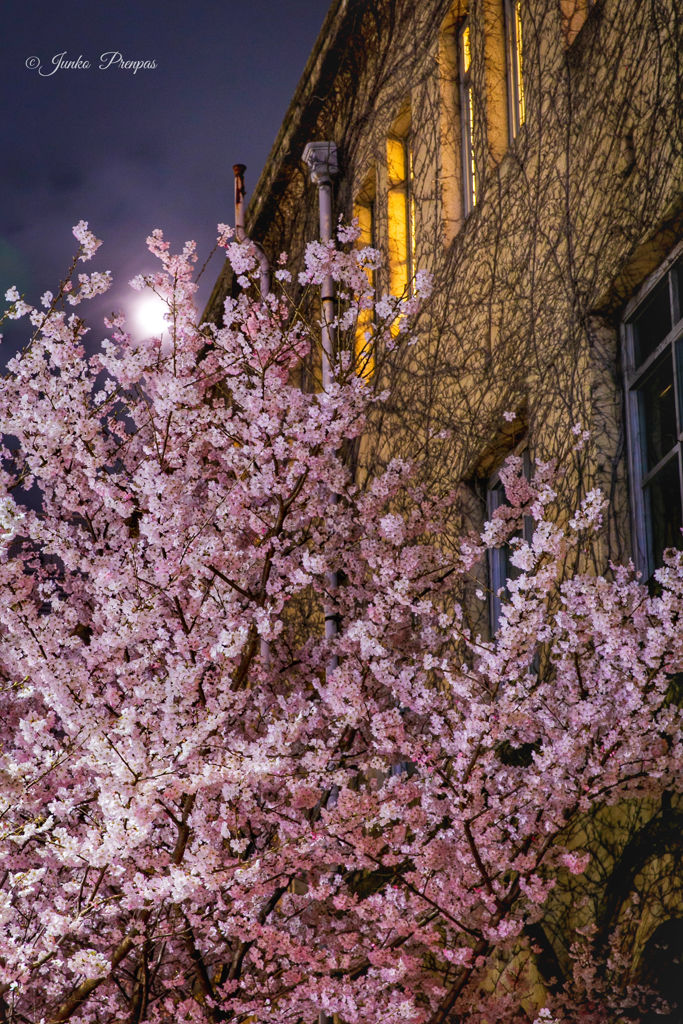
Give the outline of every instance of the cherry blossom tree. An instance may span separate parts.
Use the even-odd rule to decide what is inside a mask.
[[[379,265],[379,253],[353,249],[354,230],[340,228],[339,247],[311,244],[296,288],[283,256],[274,293],[259,295],[256,251],[220,225],[220,237],[244,291],[226,302],[222,327],[197,323],[193,242],[175,257],[158,231],[147,241],[162,269],[132,285],[152,289],[167,302],[168,335],[134,345],[119,314],[105,321],[111,337],[86,358],[84,321],[68,308],[109,288],[108,274],[71,274],[34,309],[10,289],[8,316],[29,316],[35,332],[2,381],[0,427],[5,438],[1,488],[0,1020],[32,1022],[310,1022],[321,1012],[351,1024],[528,1018],[518,991],[485,993],[494,965],[532,949],[528,935],[560,881],[590,871],[590,851],[571,841],[575,825],[595,808],[681,790],[681,713],[670,697],[672,676],[683,670],[683,558],[672,554],[658,576],[662,593],[651,598],[629,567],[613,567],[605,577],[581,571],[580,555],[600,527],[605,500],[592,491],[574,512],[558,509],[554,466],[540,465],[529,482],[514,459],[502,470],[508,498],[481,537],[462,538],[454,554],[444,523],[453,496],[424,494],[413,466],[396,460],[360,489],[343,456],[382,398],[354,368],[350,344],[360,309],[374,310],[373,345],[410,345],[411,325],[430,283],[419,275],[416,298],[375,300],[365,271]],[[509,583],[497,636],[487,641],[470,630],[460,585],[488,547],[510,540],[520,575]],[[330,272],[339,285],[338,352],[329,389],[305,392],[296,384],[299,362],[319,346],[320,327],[303,300]],[[549,995],[539,1019],[607,1020],[614,1001],[607,976],[577,956],[576,977],[563,993]],[[77,260],[89,260],[101,244],[81,222]],[[340,631],[326,640],[321,607],[334,607]],[[535,520],[531,543],[516,538],[524,516]],[[40,492],[38,509],[21,498],[32,487]]]

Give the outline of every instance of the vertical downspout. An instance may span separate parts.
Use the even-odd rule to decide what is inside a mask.
[[[328,244],[332,239],[332,179],[338,172],[337,146],[331,142],[308,143],[304,150],[302,159],[310,169],[311,181],[318,187],[320,237],[323,244]],[[334,279],[329,275],[324,278],[321,289],[322,321],[322,388],[326,391],[332,382],[331,364],[333,359],[334,339]],[[338,619],[334,603],[328,602],[324,606],[326,639],[331,639],[338,634]],[[337,573],[326,573],[328,592],[334,592],[338,585]],[[338,666],[338,656],[333,656],[327,666],[327,674]],[[338,501],[338,496],[333,494],[330,498],[331,503]],[[322,1014],[319,1024],[325,1024]]]
[[[310,170],[311,181],[318,187],[319,209],[319,228],[321,242],[326,246],[332,239],[332,179],[338,172],[337,146],[330,142],[307,143],[302,158]],[[322,322],[322,389],[326,391],[332,382],[331,368],[334,350],[334,280],[329,274],[323,280],[321,290]],[[334,602],[326,602],[324,606],[326,639],[330,640],[338,633],[339,625]],[[337,573],[326,573],[326,583],[329,592],[334,592],[338,585]],[[338,656],[333,656],[327,665],[326,675],[338,668]],[[332,1024],[333,1018],[320,1010],[318,1024]],[[335,786],[326,806],[336,802]],[[338,502],[338,495],[330,494],[330,503]]]
[[[247,240],[245,229],[245,194],[244,173],[247,167],[242,164],[235,164],[233,168],[235,179],[235,236],[238,242],[243,242]],[[260,245],[254,242],[259,262],[259,284],[262,298],[266,298],[270,293],[270,276],[268,259]],[[260,658],[262,667],[266,672],[270,667],[270,646],[268,641],[261,637],[260,644]]]
[[[308,143],[304,150],[303,159],[310,169],[311,181],[318,187],[319,209],[319,228],[322,244],[327,245],[332,239],[332,178],[338,174],[337,146],[330,142]],[[331,382],[331,374],[330,370],[333,353],[334,338],[332,324],[334,317],[334,283],[331,276],[326,276],[322,284],[321,297],[323,316],[322,340],[323,344],[323,389],[327,389]]]

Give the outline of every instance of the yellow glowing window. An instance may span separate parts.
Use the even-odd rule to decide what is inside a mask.
[[[365,380],[370,380],[374,371],[374,356],[372,336],[373,310],[360,310],[356,328],[355,347],[355,364],[358,374]],[[358,220],[360,234],[357,240],[357,248],[375,247],[375,220],[374,201],[359,201],[354,204],[354,215]],[[366,274],[370,283],[374,287],[374,274],[372,270],[366,269]]]
[[[415,244],[415,207],[412,186],[412,152],[409,140],[405,138],[389,137],[387,143],[388,201],[388,247],[390,279],[390,290],[393,295],[402,296],[411,292],[414,275],[413,264],[413,255]]]
[[[515,138],[520,128],[525,122],[524,64],[523,59],[522,6],[524,0],[506,0],[506,29],[507,33],[508,69],[509,123],[511,142]]]
[[[389,275],[391,295],[402,297],[412,294],[414,282],[414,257],[416,236],[415,217],[415,203],[413,191],[413,155],[410,137],[390,136],[387,140],[387,165],[388,185],[387,202]],[[395,321],[391,329],[395,336],[399,330],[399,322]]]
[[[465,73],[469,72],[471,64],[471,54],[470,31],[469,25],[466,23],[463,30],[462,35],[463,61],[463,70]]]
[[[474,90],[472,78],[473,68],[473,60],[469,19],[466,19],[461,28],[459,37],[460,67],[460,92],[464,199],[465,215],[469,214],[476,205],[478,181],[475,151],[475,117]]]

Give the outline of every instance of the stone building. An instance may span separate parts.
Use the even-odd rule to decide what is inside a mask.
[[[333,180],[335,215],[358,216],[363,241],[383,250],[387,263],[375,282],[379,292],[409,293],[416,269],[427,268],[435,275],[435,297],[423,315],[418,346],[373,354],[373,386],[392,389],[357,455],[360,475],[395,453],[419,458],[433,485],[460,488],[456,528],[478,527],[503,497],[496,471],[510,452],[526,453],[527,462],[554,457],[570,467],[565,486],[576,496],[597,485],[611,497],[608,528],[595,567],[631,558],[649,580],[667,546],[681,545],[683,402],[683,10],[678,0],[364,0],[334,0],[249,205],[245,230],[274,261],[283,249],[299,260],[306,242],[318,236],[318,199],[302,154],[310,140],[336,144],[340,170]],[[633,977],[653,981],[675,999],[674,957],[683,951],[683,903],[676,871],[683,842],[683,815],[670,807],[627,809],[619,826],[603,822],[603,883],[594,905],[599,928],[622,922],[624,901],[634,887],[648,890],[652,908],[638,924],[623,924],[633,956]],[[539,934],[547,974],[561,975],[570,968],[561,900]],[[506,580],[507,553],[500,549],[480,571],[491,592],[487,602],[471,602],[483,630],[495,629],[499,603],[493,592]],[[236,286],[226,268],[217,281],[205,316],[219,320],[223,298]],[[576,451],[575,423],[592,433],[587,449]]]

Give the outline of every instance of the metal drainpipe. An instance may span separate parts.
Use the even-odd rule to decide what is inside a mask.
[[[310,169],[311,181],[318,187],[320,237],[323,244],[329,243],[332,238],[332,178],[338,174],[337,146],[330,142],[308,143],[303,152],[303,160]],[[331,382],[330,366],[333,353],[334,338],[332,324],[334,317],[334,282],[330,275],[323,280],[321,295],[323,318],[322,340],[323,344],[323,388],[327,389]]]
[[[309,168],[311,180],[318,188],[320,237],[323,244],[329,243],[332,238],[332,178],[338,174],[337,146],[333,143],[324,141],[307,143],[302,158]],[[334,336],[334,281],[329,275],[324,278],[321,291],[322,317],[322,381],[324,391],[332,384],[331,365],[333,356]],[[326,639],[332,639],[338,632],[338,620],[334,603],[326,603],[324,608],[325,616],[325,631]],[[329,592],[334,592],[338,584],[337,573],[327,573],[326,579]],[[333,671],[338,665],[338,659],[335,655],[328,664],[327,673]],[[330,499],[333,504],[338,501],[338,495],[331,495]],[[324,1015],[321,1015],[320,1024],[325,1024]]]
[[[331,142],[308,143],[304,150],[302,159],[310,169],[311,181],[318,187],[320,237],[323,244],[328,244],[332,238],[332,178],[338,174],[337,146]],[[331,367],[334,344],[334,281],[329,275],[324,278],[321,289],[322,321],[322,388],[326,391],[332,382]],[[339,627],[335,606],[329,602],[324,605],[326,639],[330,639],[337,635]],[[337,573],[326,573],[327,590],[334,592],[338,585]],[[333,1024],[333,1017],[320,1010],[318,1024]],[[327,675],[338,667],[338,656],[333,656],[327,666]],[[332,494],[329,500],[335,504],[338,500],[338,495]],[[332,792],[327,806],[332,799],[336,803],[336,793]]]
[[[247,167],[242,164],[235,164],[233,168],[235,179],[235,236],[239,243],[247,240],[245,229],[245,206],[244,202],[245,194],[244,173]],[[260,269],[259,278],[260,289],[263,299],[270,294],[270,275],[268,259],[258,243],[252,243],[256,246]],[[260,656],[262,668],[267,671],[270,667],[270,643],[262,638],[260,642]]]

